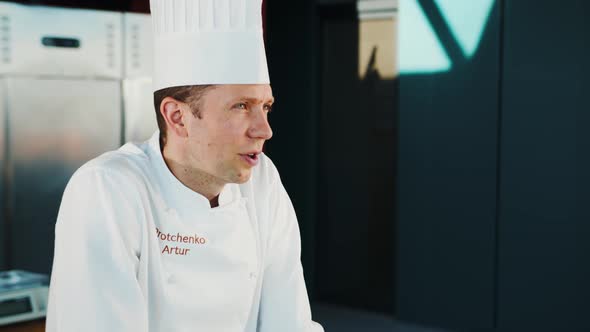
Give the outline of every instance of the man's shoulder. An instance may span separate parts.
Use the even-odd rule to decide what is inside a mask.
[[[144,178],[149,170],[149,158],[145,150],[142,146],[134,143],[128,143],[116,150],[106,152],[83,164],[74,174],[72,179],[88,174],[99,173],[106,174],[112,177],[123,178],[130,180]]]

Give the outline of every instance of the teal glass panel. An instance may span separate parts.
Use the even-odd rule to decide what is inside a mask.
[[[444,18],[451,29],[454,36],[461,47],[464,55],[469,58],[475,54],[489,18],[495,0],[434,0]]]
[[[447,71],[451,68],[452,64],[436,35],[430,23],[416,0],[399,0],[399,66],[401,74],[428,73],[442,72]]]

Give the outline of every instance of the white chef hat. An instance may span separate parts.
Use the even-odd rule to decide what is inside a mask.
[[[150,0],[154,34],[154,68],[153,85],[154,91],[174,86],[220,84],[269,84],[269,79],[264,44],[262,26],[261,0]]]

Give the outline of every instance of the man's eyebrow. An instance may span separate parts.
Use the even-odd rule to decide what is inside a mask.
[[[244,97],[239,99],[252,103],[263,103],[263,102],[263,100],[253,97]],[[266,103],[270,103],[270,104],[274,103],[275,100],[274,97],[271,97],[270,100],[266,101],[264,101]]]

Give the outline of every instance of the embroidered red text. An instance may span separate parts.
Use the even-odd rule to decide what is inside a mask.
[[[207,240],[203,237],[201,237],[195,234],[190,236],[183,235],[179,233],[173,234],[161,232],[158,227],[156,228],[157,238],[161,241],[189,244],[198,245],[202,245],[206,244]],[[177,246],[168,245],[166,244],[161,252],[163,254],[188,255],[191,249]]]

